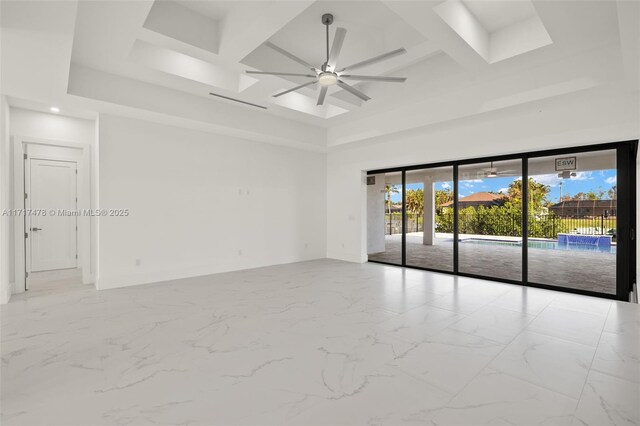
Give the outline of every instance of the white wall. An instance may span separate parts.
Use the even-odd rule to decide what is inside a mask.
[[[385,137],[370,141],[369,145],[356,144],[330,150],[327,160],[327,255],[331,258],[360,262],[366,261],[366,188],[363,171],[405,165],[418,164],[571,146],[635,139],[640,136],[639,93],[615,94],[602,90],[563,96],[540,102],[431,126],[413,131],[397,133],[394,138]]]
[[[130,217],[101,217],[99,227],[99,271],[98,288],[103,289],[320,258],[326,255],[326,155],[132,119],[100,114],[99,121],[99,204],[101,209],[130,209]]]
[[[8,169],[9,176],[6,187],[9,193],[8,203],[10,208],[14,208],[13,153],[13,139],[17,137],[34,140],[47,140],[87,144],[96,147],[95,121],[59,115],[11,107],[9,124],[10,134]],[[15,264],[14,251],[15,243],[14,220],[10,218],[9,225],[10,231],[8,236],[9,252],[9,266],[8,271],[10,284],[15,282]],[[7,240],[3,235],[2,239],[3,245]]]
[[[82,119],[55,114],[17,108],[11,108],[11,135],[43,139],[48,139],[93,144],[95,140],[95,122],[91,120]]]
[[[11,159],[10,146],[10,110],[5,96],[0,96],[0,212],[10,207],[10,168]],[[9,216],[0,216],[0,305],[8,302],[11,294],[10,283],[10,271],[12,267],[12,258],[11,241],[10,237],[12,228]]]

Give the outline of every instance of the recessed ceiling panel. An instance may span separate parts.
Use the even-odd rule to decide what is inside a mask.
[[[188,8],[179,3],[171,1],[155,1],[150,11],[144,24],[145,28],[194,46],[201,48],[213,53],[218,53],[219,45],[219,22],[216,20]]]
[[[494,63],[552,44],[552,41],[543,23],[530,0],[507,1],[503,0],[448,0],[434,7],[435,12],[472,48],[484,59],[489,63]]]
[[[463,4],[474,16],[487,32],[492,33],[502,29],[508,26],[525,20],[537,15],[536,11],[531,1],[525,0],[462,0]]]
[[[258,81],[249,76],[228,70],[220,66],[168,49],[151,44],[137,39],[127,59],[131,61],[153,69],[215,87],[235,92],[241,92]]]

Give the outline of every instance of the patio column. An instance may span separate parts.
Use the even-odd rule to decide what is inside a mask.
[[[423,221],[424,226],[423,237],[423,245],[433,245],[435,236],[435,195],[434,184],[431,180],[431,178],[427,176],[424,181],[424,198]]]

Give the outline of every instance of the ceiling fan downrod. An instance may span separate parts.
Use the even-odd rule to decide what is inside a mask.
[[[332,14],[328,13],[322,15],[322,22],[324,26],[325,24],[326,34],[326,60],[324,64],[322,66],[322,71],[327,71],[327,68],[329,60],[329,27],[333,22],[334,18]]]

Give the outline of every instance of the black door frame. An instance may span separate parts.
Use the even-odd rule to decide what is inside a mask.
[[[401,264],[380,261],[368,260],[371,262],[441,273],[496,281],[526,286],[627,301],[633,284],[636,280],[636,254],[637,250],[635,242],[636,208],[636,158],[638,147],[638,139],[615,142],[553,149],[441,162],[373,170],[367,171],[367,175],[395,172],[402,172],[402,231]],[[616,294],[602,293],[538,283],[528,282],[528,185],[523,184],[522,217],[522,280],[512,280],[460,272],[458,245],[459,241],[458,214],[459,166],[483,162],[521,159],[523,182],[528,181],[528,160],[532,158],[608,150],[616,149],[617,173],[617,213]],[[406,171],[453,166],[453,187],[454,207],[453,232],[454,236],[453,255],[453,271],[448,271],[409,265],[406,264]]]

